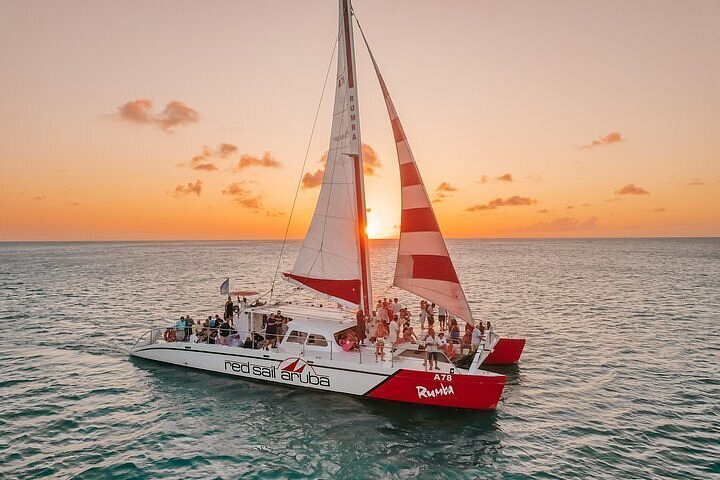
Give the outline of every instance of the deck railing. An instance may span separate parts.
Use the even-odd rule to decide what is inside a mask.
[[[197,328],[171,325],[162,327],[154,327],[142,334],[133,345],[132,350],[144,346],[152,345],[162,341],[169,343],[192,344],[216,344],[239,348],[244,348],[244,339],[251,338],[250,348],[271,350],[281,343],[286,348],[293,344],[297,344],[300,348],[301,355],[322,354],[329,354],[329,359],[333,360],[333,354],[358,352],[357,360],[360,365],[367,360],[368,356],[376,361],[380,358],[389,357],[391,367],[394,367],[399,355],[405,352],[425,353],[425,368],[428,369],[428,361],[426,352],[420,348],[421,344],[410,344],[404,343],[394,346],[388,342],[379,348],[382,353],[378,353],[378,347],[374,344],[364,345],[355,345],[352,350],[346,351],[332,339],[325,339],[325,344],[319,343],[308,343],[309,335],[286,335],[278,334],[274,345],[265,332],[237,330],[232,328],[228,329],[217,327],[202,327],[199,336]],[[439,348],[438,353],[440,362],[453,364],[452,360]],[[194,334],[197,340],[193,342],[189,340]],[[343,361],[348,361],[351,357],[344,356]],[[407,345],[411,345],[415,348],[408,350]],[[222,335],[226,330],[229,335]]]

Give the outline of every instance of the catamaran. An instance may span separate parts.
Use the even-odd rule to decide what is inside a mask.
[[[234,327],[242,338],[248,335],[255,340],[246,348],[211,342],[196,343],[163,336],[164,327],[148,331],[137,340],[130,353],[136,357],[257,380],[378,399],[466,409],[496,409],[507,379],[504,375],[480,369],[483,365],[512,364],[518,362],[525,343],[524,339],[501,338],[488,332],[468,363],[454,363],[441,351],[435,369],[423,349],[412,343],[393,345],[355,345],[349,350],[345,339],[358,334],[358,320],[370,317],[373,298],[368,245],[360,120],[351,0],[339,0],[339,32],[337,40],[337,69],[334,106],[330,140],[323,180],[313,217],[292,270],[283,274],[284,280],[347,308],[343,310],[278,303],[241,303],[233,319]],[[375,58],[360,28],[382,91],[395,140],[401,180],[401,220],[398,252],[393,285],[441,306],[456,317],[473,326],[475,321],[447,248],[409,143]],[[279,312],[287,321],[287,332],[271,344],[268,340],[267,319]]]

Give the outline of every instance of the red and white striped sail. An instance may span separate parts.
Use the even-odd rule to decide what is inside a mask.
[[[289,281],[350,307],[361,305],[366,310],[371,297],[370,286],[369,259],[367,252],[366,219],[359,115],[350,0],[340,0],[338,59],[335,100],[330,142],[321,190],[310,226],[292,271],[284,274]]]
[[[445,308],[466,322],[473,323],[472,315],[467,301],[442,235],[433,209],[399,118],[386,85],[373,55],[366,40],[367,47],[381,87],[392,126],[400,168],[401,192],[401,222],[398,254],[394,279],[394,285],[417,295]]]

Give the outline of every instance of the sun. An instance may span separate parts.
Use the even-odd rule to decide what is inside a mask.
[[[368,223],[366,226],[366,233],[369,239],[374,239],[382,237],[382,228],[379,221],[368,221]]]

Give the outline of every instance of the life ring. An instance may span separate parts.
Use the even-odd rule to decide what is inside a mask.
[[[177,341],[176,340],[176,332],[175,328],[169,328],[167,329],[166,329],[163,335],[164,340],[169,343]]]

